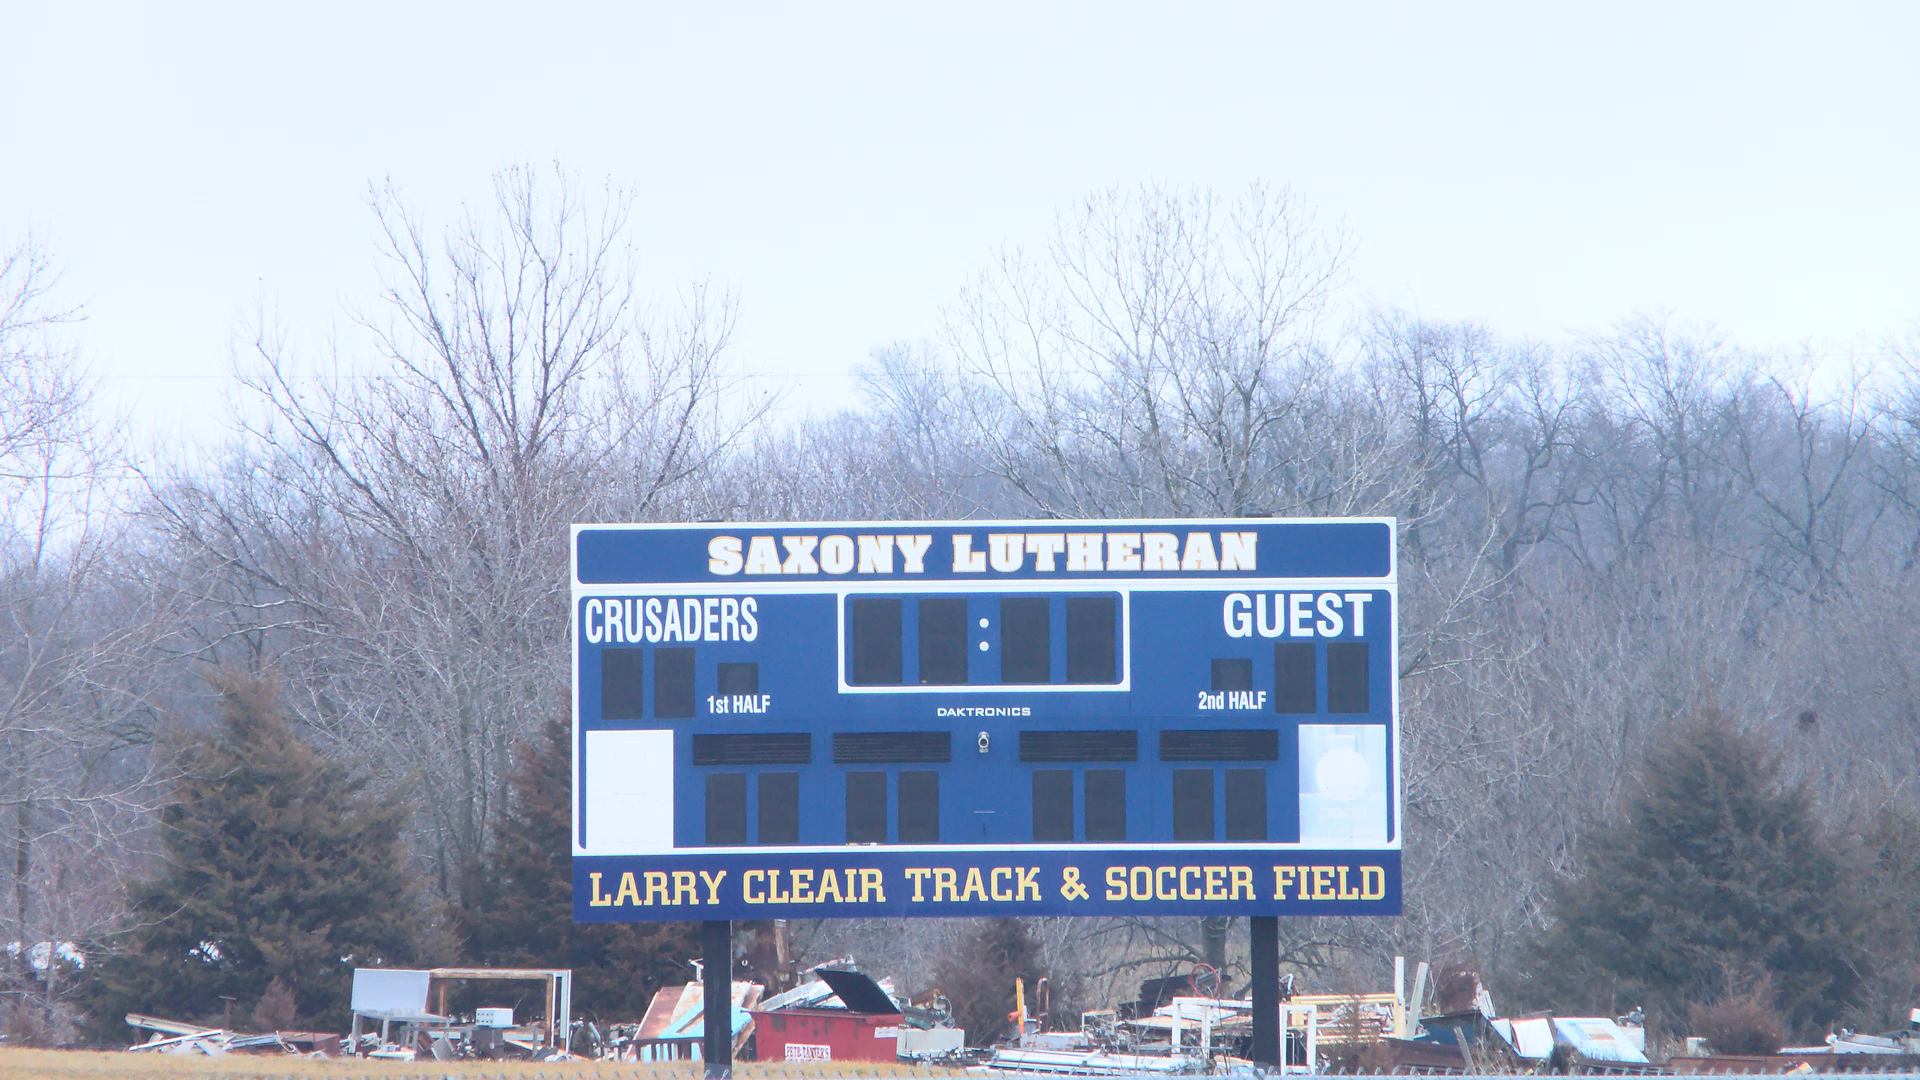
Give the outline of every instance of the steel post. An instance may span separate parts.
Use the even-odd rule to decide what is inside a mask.
[[[732,967],[730,921],[719,920],[702,922],[703,1038],[704,1077],[708,1080],[728,1080],[732,1077],[731,984]]]
[[[1250,954],[1253,1040],[1252,1057],[1256,1065],[1276,1069],[1284,1064],[1279,1002],[1278,916],[1251,916],[1250,921]]]

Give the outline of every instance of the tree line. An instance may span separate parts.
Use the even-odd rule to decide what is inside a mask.
[[[230,429],[171,452],[133,446],[108,422],[80,362],[80,313],[63,303],[47,251],[28,242],[0,264],[0,839],[9,886],[0,904],[8,1025],[52,1038],[105,1014],[104,974],[159,951],[177,966],[208,940],[169,939],[155,883],[186,887],[195,849],[176,808],[241,797],[230,733],[239,716],[282,727],[289,772],[365,809],[367,878],[398,916],[358,938],[344,917],[316,953],[486,962],[562,952],[667,978],[693,950],[669,931],[601,940],[584,930],[531,930],[543,886],[501,887],[564,849],[545,842],[563,775],[541,751],[567,716],[567,524],[606,521],[1385,514],[1399,518],[1406,916],[1370,922],[1286,921],[1282,955],[1310,984],[1379,986],[1394,953],[1474,966],[1516,1003],[1655,990],[1669,1015],[1749,991],[1760,974],[1724,957],[1662,983],[1599,971],[1574,988],[1544,979],[1581,882],[1682,737],[1709,716],[1765,757],[1811,851],[1845,854],[1856,887],[1913,851],[1920,735],[1914,580],[1920,555],[1920,373],[1911,341],[1856,355],[1756,353],[1663,319],[1636,317],[1578,341],[1542,342],[1360,305],[1345,286],[1353,245],[1282,188],[1109,190],[1064,210],[1044,243],[995,251],[919,342],[883,344],[858,368],[859,395],[835,411],[794,416],[730,352],[740,305],[722,286],[697,280],[669,299],[640,294],[627,194],[525,167],[497,175],[491,204],[430,223],[389,186],[369,193],[385,283],[322,348],[263,321],[247,327],[233,363],[245,395]],[[1196,959],[1245,975],[1233,920],[1041,920],[1029,927],[1059,1009],[1126,998],[1139,980]],[[1886,897],[1895,917],[1837,922],[1854,946],[1815,1009],[1775,989],[1793,1024],[1878,1023],[1915,995],[1913,901]],[[912,987],[978,931],[939,922],[796,924],[803,956],[857,955]],[[322,1019],[340,1008],[321,961],[249,970],[243,990]],[[81,944],[89,965],[31,960],[33,942]]]

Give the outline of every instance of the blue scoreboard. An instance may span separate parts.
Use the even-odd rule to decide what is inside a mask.
[[[574,907],[581,921],[1074,914],[1398,914],[1400,895],[1395,525],[1391,519],[891,522],[575,526],[572,535]]]

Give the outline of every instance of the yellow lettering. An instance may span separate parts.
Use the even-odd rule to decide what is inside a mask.
[[[1310,866],[1298,866],[1294,868],[1298,873],[1299,889],[1295,899],[1311,899],[1310,880]]]
[[[815,901],[812,893],[812,879],[815,872],[809,868],[800,868],[789,871],[792,879],[791,898],[792,903],[810,903]]]
[[[622,877],[614,904],[614,906],[638,906],[642,903],[635,875],[631,872],[624,872]]]
[[[934,902],[941,902],[943,890],[947,901],[957,900],[955,893],[957,879],[955,869],[942,867],[934,869],[934,885],[933,898]]]
[[[1324,899],[1334,899],[1333,885],[1334,867],[1330,866],[1312,866],[1312,898],[1317,900]]]
[[[602,872],[590,872],[590,907],[612,906],[613,901],[611,897],[602,896],[600,885]]]
[[[683,903],[698,904],[695,874],[691,871],[673,871],[672,875],[673,895],[672,904],[677,906]]]
[[[1154,884],[1154,898],[1164,900],[1177,899],[1177,895],[1166,882],[1175,876],[1178,868],[1169,866],[1156,867],[1153,880]]]
[[[1106,879],[1107,889],[1105,898],[1109,900],[1122,900],[1127,898],[1128,894],[1126,876],[1126,868],[1118,866],[1108,866],[1106,873]]]
[[[1153,872],[1151,867],[1132,867],[1129,872],[1129,894],[1131,899],[1138,900],[1148,900],[1153,899]]]
[[[1023,900],[1028,899],[1028,894],[1031,890],[1031,899],[1037,901],[1041,899],[1037,877],[1040,871],[1040,866],[1026,868],[1018,868],[1018,876],[1016,900]]]
[[[1355,889],[1350,889],[1347,882],[1349,866],[1343,865],[1338,868],[1338,887],[1337,898],[1343,900],[1359,899],[1359,891]]]
[[[766,902],[766,897],[764,891],[766,872],[762,870],[749,870],[744,872],[742,882],[743,894],[743,902],[750,904],[762,904]],[[757,896],[754,889],[755,882],[759,882],[763,890]]]
[[[1277,866],[1273,867],[1275,883],[1273,899],[1280,900],[1285,899],[1287,887],[1294,882],[1296,876],[1293,867],[1285,866]]]
[[[704,870],[700,871],[700,876],[708,889],[708,898],[706,903],[713,905],[720,903],[718,896],[718,889],[728,872],[724,869],[713,875]]]
[[[768,897],[771,902],[784,903],[791,901],[791,896],[781,890],[780,881],[782,871],[778,869],[768,871],[770,885]]]
[[[957,900],[962,901],[973,899],[984,901],[988,898],[981,873],[978,867],[969,867],[964,887]]]
[[[1002,867],[994,867],[991,872],[991,898],[996,901],[1010,901],[1015,898],[1011,891],[1003,891],[1001,883],[1003,878],[1012,879],[1014,875],[1012,868]]]
[[[1205,890],[1205,899],[1210,900],[1224,900],[1228,898],[1225,888],[1226,866],[1207,866],[1205,870],[1206,879]]]
[[[644,873],[645,887],[645,896],[644,905],[649,906],[654,905],[654,897],[658,895],[660,904],[668,906],[668,876],[666,872],[650,871]]]
[[[1361,898],[1365,900],[1379,900],[1385,896],[1385,882],[1384,869],[1379,866],[1361,866]]]
[[[822,878],[815,902],[820,903],[827,902],[830,893],[834,902],[842,902],[845,898],[840,889],[837,872],[831,868],[821,870]],[[849,870],[849,893],[851,890],[852,874]]]
[[[882,872],[876,868],[860,869],[861,889],[860,902],[885,902],[885,896],[882,886]],[[915,899],[919,900],[918,883],[916,880]],[[925,871],[921,870],[923,877]]]
[[[1231,876],[1231,886],[1229,899],[1236,900],[1241,898],[1243,888],[1247,900],[1255,900],[1251,866],[1231,866],[1230,870]]]
[[[913,884],[912,902],[921,902],[925,899],[922,894],[922,888],[924,880],[933,872],[927,868],[907,868],[904,872]]]
[[[1200,887],[1197,883],[1202,875],[1201,867],[1186,866],[1180,868],[1179,885],[1180,898],[1184,900],[1197,900],[1202,898]],[[1188,881],[1190,876],[1196,881],[1196,885],[1190,890],[1188,886]]]

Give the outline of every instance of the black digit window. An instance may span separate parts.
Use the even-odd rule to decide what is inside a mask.
[[[1108,596],[1072,596],[1065,600],[1066,664],[1066,682],[1071,683],[1117,683],[1115,598]]]
[[[1225,839],[1229,841],[1263,841],[1267,839],[1266,818],[1266,771],[1258,769],[1226,769],[1225,774]]]
[[[705,842],[709,845],[742,845],[746,843],[747,822],[746,805],[746,775],[742,773],[709,773],[706,777],[706,829]]]
[[[692,762],[698,766],[725,765],[811,764],[810,733],[758,733],[697,733],[692,735]]]
[[[1023,762],[1135,761],[1138,757],[1138,732],[1131,730],[1061,730],[1057,731],[1019,731],[1019,759]]]
[[[690,647],[663,647],[654,649],[654,717],[659,718],[691,718],[695,715],[694,649]]]
[[[1369,712],[1369,651],[1367,642],[1331,642],[1327,647],[1328,712],[1335,714],[1363,714]]]
[[[1286,642],[1274,644],[1274,711],[1281,713],[1316,713],[1315,647],[1312,643],[1298,642]]]
[[[833,737],[833,759],[836,764],[924,763],[944,763],[952,760],[951,732],[893,732],[835,733]]]
[[[1160,736],[1160,760],[1166,761],[1278,761],[1278,731],[1274,729],[1201,730],[1163,731]]]
[[[601,651],[601,718],[608,720],[637,720],[643,718],[643,650],[634,648],[606,648]]]
[[[849,601],[849,645],[851,656],[850,683],[858,685],[889,685],[902,683],[901,602],[897,599],[858,598]]]
[[[1049,601],[1044,597],[1004,597],[1000,602],[1000,651],[1001,683],[1042,684],[1050,681]]]
[[[1125,772],[1118,770],[1088,770],[1083,774],[1084,796],[1084,833],[1086,841],[1125,841],[1126,835]]]
[[[887,778],[884,772],[850,772],[845,775],[846,785],[846,834],[848,843],[885,843],[887,838]]]
[[[1178,842],[1201,842],[1214,840],[1213,769],[1180,769],[1173,771],[1173,824],[1174,840]]]
[[[722,662],[717,665],[717,679],[716,692],[721,695],[755,695],[759,694],[758,669],[758,662]]]
[[[1214,658],[1211,662],[1211,690],[1216,692],[1223,691],[1249,691],[1253,690],[1252,660],[1248,658]]]
[[[1037,842],[1071,842],[1074,837],[1073,775],[1069,770],[1036,770],[1032,776],[1033,840]]]
[[[902,771],[898,777],[898,830],[899,842],[905,844],[930,844],[939,842],[939,773],[930,771]]]
[[[959,685],[967,682],[967,652],[968,640],[966,600],[957,598],[924,598],[918,601],[918,680],[923,685]]]
[[[790,772],[764,772],[758,775],[758,843],[764,845],[791,845],[798,843],[798,774]]]

